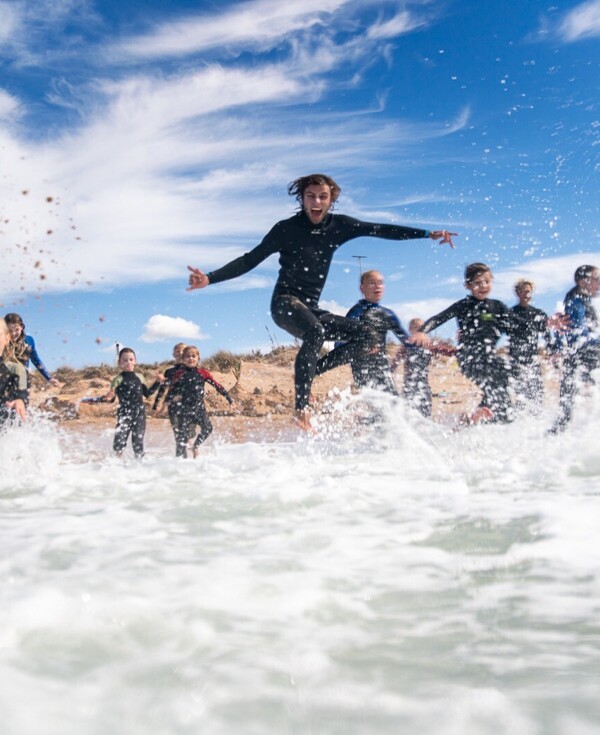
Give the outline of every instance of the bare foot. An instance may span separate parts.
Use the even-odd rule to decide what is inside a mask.
[[[297,410],[294,416],[294,420],[297,425],[302,431],[309,432],[313,431],[313,427],[310,420],[311,416],[307,408],[302,410]]]
[[[481,423],[486,423],[493,420],[494,416],[493,412],[489,408],[485,407],[480,407],[470,416],[470,424],[474,425]]]

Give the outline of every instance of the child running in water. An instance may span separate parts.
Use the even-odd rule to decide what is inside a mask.
[[[553,350],[551,333],[548,327],[548,315],[542,310],[531,305],[534,288],[533,281],[520,279],[515,283],[514,290],[520,302],[509,311],[512,321],[509,349],[513,386],[516,396],[516,408],[520,410],[526,408],[526,402],[530,403],[534,414],[539,414],[542,408],[544,390],[541,365],[538,347],[541,336],[549,350]]]
[[[153,407],[153,411],[157,411],[160,406],[160,402],[163,396],[167,393],[171,376],[179,369],[183,367],[182,357],[183,352],[187,345],[181,342],[173,346],[172,356],[174,364],[165,370],[164,374],[158,374],[158,379],[150,388],[150,393],[157,391],[157,395],[154,401]]]
[[[8,313],[5,317],[5,321],[10,335],[10,339],[7,348],[7,353],[11,360],[18,362],[24,365],[27,374],[30,360],[46,381],[54,386],[58,386],[59,382],[49,373],[42,361],[37,351],[34,339],[25,333],[25,325],[21,316],[16,313]]]
[[[140,459],[144,454],[144,438],[146,427],[146,409],[144,400],[149,394],[149,389],[142,374],[135,372],[136,362],[136,356],[133,349],[125,347],[119,350],[118,363],[121,373],[113,379],[110,390],[100,401],[105,402],[113,402],[118,398],[119,404],[115,434],[113,444],[113,449],[118,456],[122,455],[130,435],[135,456]]]
[[[453,304],[445,310],[427,320],[409,342],[425,348],[430,344],[427,334],[451,319],[457,319],[459,327],[459,343],[457,355],[461,371],[480,388],[483,394],[479,408],[472,417],[473,421],[485,420],[499,422],[511,421],[511,403],[508,391],[509,373],[506,363],[495,349],[501,335],[510,333],[511,323],[508,307],[501,301],[488,298],[492,287],[493,276],[490,268],[484,263],[471,263],[465,270],[465,287],[471,295]]]
[[[21,363],[5,359],[6,351],[10,341],[9,329],[4,319],[0,319],[0,428],[16,415],[22,420],[26,420],[26,405],[28,401],[27,382],[27,377],[25,369]]]
[[[188,441],[192,438],[195,432],[195,426],[199,426],[199,432],[193,443],[193,454],[194,458],[198,456],[199,447],[213,431],[213,427],[205,407],[204,397],[205,393],[205,384],[208,383],[232,405],[233,401],[227,390],[206,370],[199,367],[200,354],[198,348],[194,346],[188,346],[183,350],[182,359],[183,366],[179,366],[168,377],[169,392],[167,398],[169,406],[169,415],[174,433],[176,445],[176,456],[186,458]]]
[[[429,381],[429,370],[434,354],[449,356],[455,354],[456,350],[453,346],[434,340],[429,342],[427,347],[420,347],[416,344],[406,343],[399,349],[393,364],[394,368],[402,359],[404,363],[404,373],[403,396],[409,405],[416,409],[427,418],[431,417],[432,411],[432,393]],[[414,336],[423,327],[424,321],[420,318],[412,318],[409,323],[409,335]]]
[[[581,265],[574,274],[575,286],[565,295],[564,306],[565,313],[568,318],[568,326],[566,332],[566,347],[560,389],[559,414],[550,432],[555,434],[563,431],[572,418],[573,406],[579,383],[594,384],[590,372],[600,366],[600,337],[598,333],[599,321],[592,299],[598,296],[600,289],[600,269],[592,265]]]

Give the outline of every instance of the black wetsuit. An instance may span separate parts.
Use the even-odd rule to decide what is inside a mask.
[[[459,326],[459,345],[456,353],[461,370],[465,376],[473,381],[484,392],[480,407],[487,407],[493,412],[495,421],[505,422],[510,420],[511,404],[508,392],[509,374],[505,361],[496,353],[495,348],[502,334],[510,334],[511,322],[508,307],[500,301],[492,299],[479,300],[471,295],[455,303],[445,310],[427,320],[419,331],[426,333],[430,332],[451,319],[456,319]]]
[[[189,440],[195,433],[195,426],[198,425],[200,429],[194,443],[194,449],[198,448],[212,432],[213,428],[204,403],[205,383],[212,385],[218,393],[226,398],[231,405],[232,399],[228,392],[208,371],[198,367],[179,366],[169,377],[169,392],[167,398],[169,405],[169,415],[175,436],[176,448],[176,457],[187,457],[187,444]]]
[[[396,314],[390,309],[378,303],[362,299],[347,312],[346,317],[361,321],[368,326],[375,337],[372,348],[374,351],[352,357],[353,349],[348,356],[346,343],[341,343],[317,363],[317,374],[321,374],[326,371],[350,361],[354,382],[359,388],[368,387],[398,395],[390,363],[386,353],[386,337],[389,330],[404,344],[408,336]]]
[[[25,369],[21,363],[17,362],[6,362],[0,358],[0,427],[14,416],[14,411],[6,406],[6,403],[21,399],[26,405],[28,401],[27,378],[27,374]]]
[[[207,274],[210,283],[218,283],[247,273],[272,254],[279,253],[280,271],[271,302],[272,317],[277,325],[302,341],[295,363],[296,410],[307,408],[313,380],[317,370],[317,359],[324,340],[346,341],[346,362],[368,351],[376,339],[361,322],[332,314],[318,307],[318,302],[327,277],[334,253],[344,243],[355,238],[367,236],[395,240],[415,239],[428,237],[429,231],[401,226],[364,222],[344,215],[328,214],[320,224],[311,223],[305,212],[301,211],[288,219],[278,222],[256,248],[217,270]]]
[[[600,338],[597,333],[598,327],[598,317],[590,296],[581,292],[577,285],[567,293],[564,301],[565,313],[569,318],[569,329],[566,335],[566,344],[560,388],[559,414],[550,432],[557,433],[562,431],[571,420],[575,396],[580,382],[593,383],[590,372],[600,366]]]
[[[531,402],[536,412],[541,410],[543,401],[543,383],[541,365],[538,351],[539,339],[543,338],[547,347],[551,348],[552,341],[550,332],[547,327],[548,315],[542,310],[532,306],[522,306],[518,304],[510,309],[511,329],[509,348],[513,385],[517,397],[516,401],[517,409],[525,406],[524,400]]]
[[[125,449],[130,433],[135,456],[141,458],[144,454],[144,438],[146,427],[146,410],[144,400],[149,394],[149,389],[141,375],[134,372],[123,372],[114,379],[111,386],[119,401],[117,416],[117,424],[113,444],[113,450],[119,454]]]
[[[427,348],[423,348],[412,344],[404,344],[404,373],[403,396],[410,406],[417,409],[423,416],[430,418],[432,413],[432,392],[429,381],[429,370],[434,354],[449,356],[455,354],[455,348],[445,343],[434,344]]]

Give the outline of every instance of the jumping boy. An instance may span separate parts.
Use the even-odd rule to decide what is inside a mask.
[[[188,346],[183,350],[182,359],[182,365],[171,374],[168,379],[169,391],[167,398],[169,405],[169,414],[175,437],[177,457],[187,457],[187,446],[189,439],[195,434],[195,426],[199,426],[199,432],[195,439],[193,446],[193,456],[197,458],[199,447],[213,431],[213,427],[205,407],[205,384],[208,383],[232,405],[233,401],[227,390],[213,378],[210,372],[199,367],[200,354],[198,348],[194,346]]]
[[[288,193],[296,198],[301,208],[295,215],[276,224],[257,247],[219,269],[208,273],[189,266],[189,290],[195,290],[240,276],[250,271],[272,254],[279,253],[280,271],[271,302],[271,313],[276,325],[302,341],[295,363],[295,405],[298,424],[303,429],[310,429],[308,409],[311,388],[317,369],[318,355],[325,340],[346,341],[346,362],[369,351],[376,339],[359,321],[345,318],[321,309],[318,304],[335,251],[343,244],[355,238],[366,236],[395,240],[429,238],[453,245],[451,237],[456,233],[409,228],[397,225],[365,222],[343,215],[332,214],[330,210],[342,190],[331,177],[323,174],[312,174],[295,179],[288,187]]]
[[[509,373],[505,362],[495,349],[501,335],[510,333],[511,323],[508,308],[503,302],[488,298],[492,287],[493,276],[490,268],[484,263],[472,263],[465,268],[464,284],[470,295],[427,320],[417,333],[408,342],[426,348],[430,340],[425,335],[451,319],[456,319],[459,327],[459,342],[457,357],[461,371],[479,387],[483,394],[479,408],[474,417],[499,422],[511,421],[511,404],[508,391]]]

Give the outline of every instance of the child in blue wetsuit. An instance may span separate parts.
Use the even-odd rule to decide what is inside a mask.
[[[360,290],[363,296],[346,314],[347,318],[359,320],[369,327],[375,338],[370,352],[356,355],[349,355],[354,384],[359,388],[370,387],[397,396],[398,392],[394,382],[392,368],[386,352],[386,343],[387,333],[392,332],[403,345],[408,336],[396,314],[389,308],[382,306],[380,302],[384,295],[385,287],[383,276],[379,271],[371,270],[362,273],[360,281]],[[343,353],[348,346],[344,343],[338,343],[334,349],[317,363],[316,375],[321,374],[347,360]]]
[[[564,310],[568,320],[568,324],[565,335],[566,343],[564,350],[563,370],[560,386],[559,415],[550,431],[555,434],[563,431],[571,419],[575,396],[580,382],[593,383],[590,372],[600,366],[600,341],[598,316],[592,302],[600,290],[600,270],[591,264],[578,267],[574,275],[575,286],[565,295]]]
[[[25,325],[20,315],[16,313],[10,313],[5,315],[5,321],[10,334],[10,340],[7,350],[7,354],[14,360],[23,364],[26,370],[29,369],[30,360],[36,368],[44,378],[44,379],[56,387],[60,383],[50,374],[44,365],[37,351],[34,339],[25,333]]]

